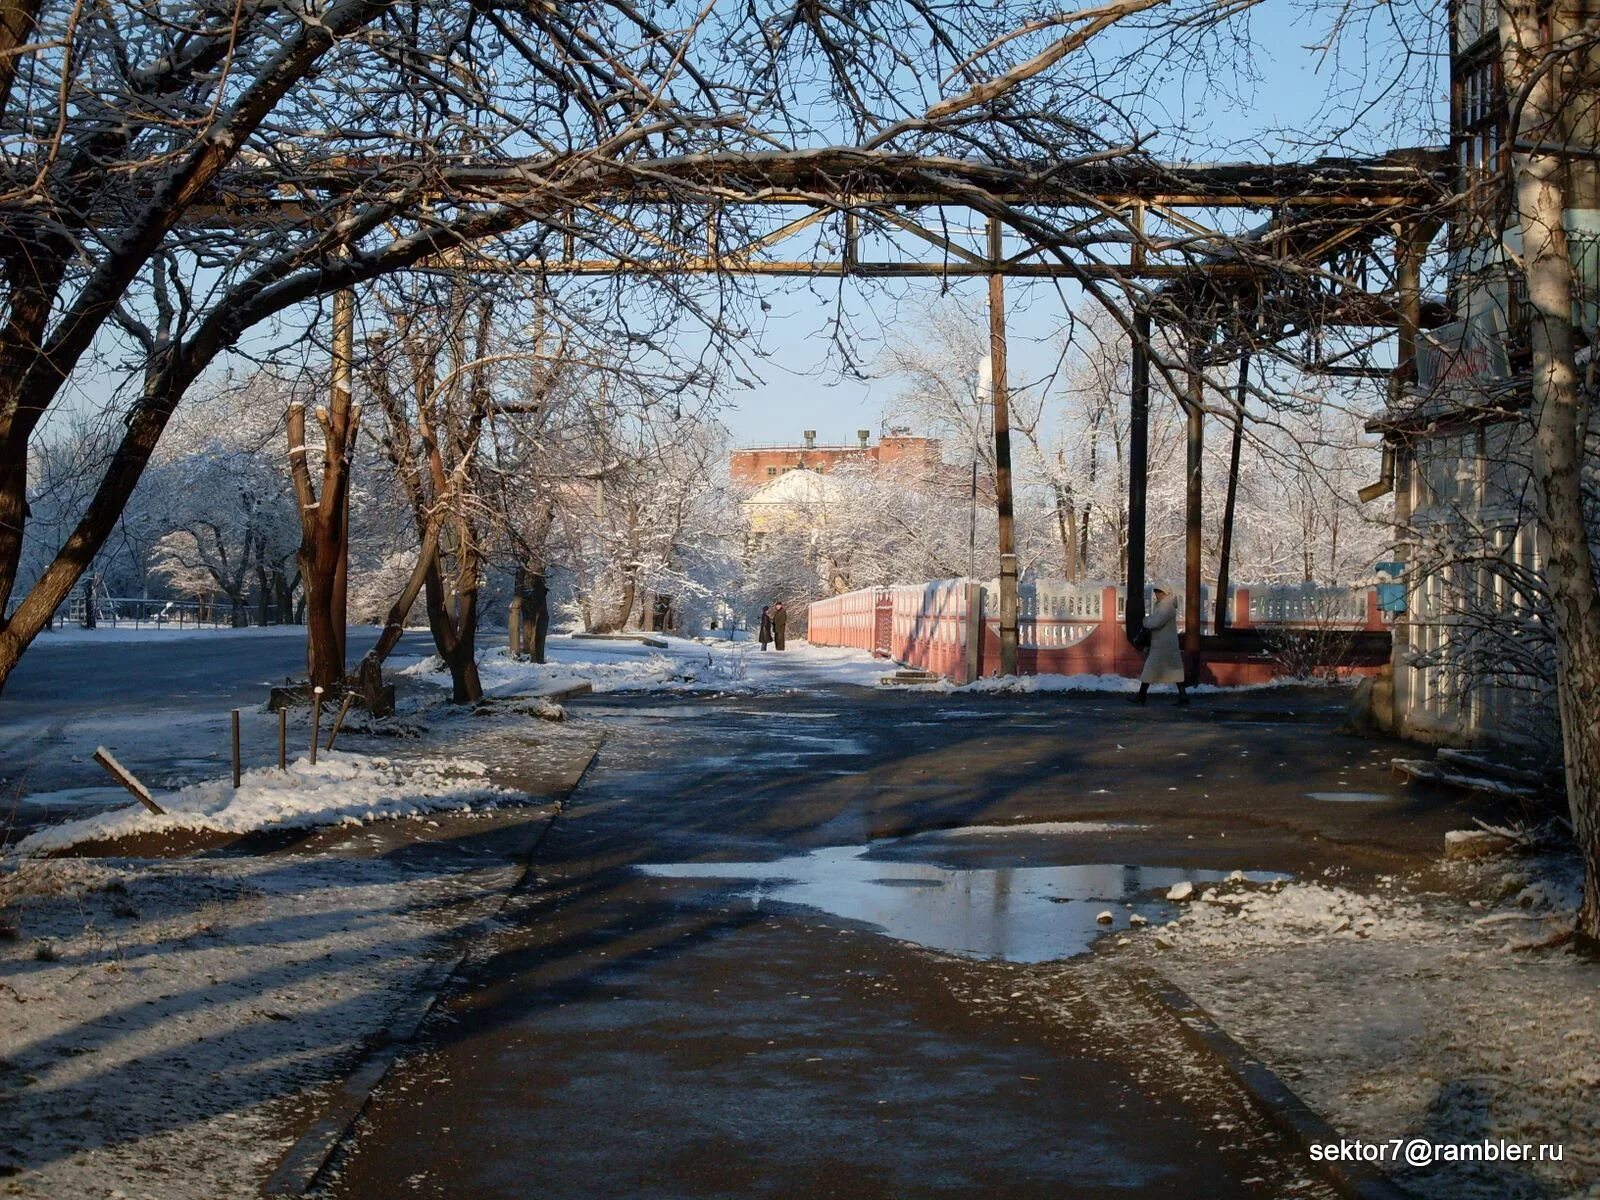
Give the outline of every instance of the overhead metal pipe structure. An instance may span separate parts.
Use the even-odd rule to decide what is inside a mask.
[[[442,247],[416,269],[559,276],[696,274],[939,279],[982,277],[988,279],[1001,577],[1001,670],[1016,671],[1017,610],[1003,278],[1073,279],[1125,315],[1132,341],[1126,621],[1130,636],[1143,624],[1152,325],[1157,320],[1190,337],[1202,321],[1209,337],[1201,352],[1217,363],[1310,330],[1341,327],[1399,329],[1399,376],[1413,369],[1418,328],[1447,319],[1443,306],[1422,302],[1417,270],[1428,231],[1452,201],[1453,166],[1448,150],[1415,147],[1378,156],[1280,164],[1164,164],[1139,155],[1015,163],[838,147],[762,152],[699,153],[577,164],[564,158],[452,163],[419,181],[414,163],[356,156],[326,161],[288,185],[271,171],[232,170],[183,217],[187,223],[323,226],[363,196],[413,195],[437,210],[484,211],[484,230],[536,230],[514,257],[495,252],[486,234]],[[1198,650],[1198,488],[1205,419],[1197,384],[1172,383],[1188,397],[1187,644]],[[1266,225],[1246,234],[1222,214],[1243,210],[1267,213]],[[1391,269],[1377,248],[1391,239],[1402,244],[1389,283],[1367,284]],[[357,255],[324,271],[331,280],[363,278]],[[951,207],[979,217],[987,233],[949,221]],[[1330,373],[1369,373],[1377,368],[1344,365],[1346,355],[1323,364]],[[1003,229],[1010,228],[1021,247],[1006,255]],[[799,253],[782,251],[798,237],[810,241]]]

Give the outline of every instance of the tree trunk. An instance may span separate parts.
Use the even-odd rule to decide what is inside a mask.
[[[430,572],[437,572],[438,524],[432,522],[425,530],[417,562],[405,586],[388,611],[383,629],[376,643],[364,656],[357,670],[358,686],[366,709],[375,716],[389,715],[389,707],[385,697],[382,675],[382,664],[403,636],[405,621]]]
[[[339,637],[334,625],[333,604],[333,577],[335,566],[329,545],[305,547],[301,556],[301,575],[305,622],[307,634],[307,668],[310,683],[331,692],[343,684],[345,664],[338,651]]]
[[[1064,576],[1070,582],[1076,581],[1080,574],[1078,554],[1077,517],[1076,507],[1070,490],[1057,481],[1052,481],[1051,485],[1056,504],[1055,513],[1058,537],[1062,546]]]
[[[257,625],[264,627],[269,623],[271,595],[270,579],[264,566],[258,564],[256,568],[257,612]]]
[[[335,295],[331,386],[329,405],[317,413],[324,440],[323,470],[320,492],[313,487],[307,460],[305,409],[298,401],[290,406],[288,424],[291,469],[300,513],[302,539],[298,554],[306,616],[308,673],[311,684],[331,691],[343,687],[345,672],[345,623],[344,600],[347,560],[350,457],[360,423],[360,408],[353,403],[351,387],[351,361],[353,354],[353,294],[343,290]]]
[[[1582,469],[1586,424],[1576,365],[1572,318],[1575,282],[1563,217],[1567,206],[1564,164],[1555,152],[1538,150],[1513,153],[1515,205],[1521,228],[1530,313],[1531,382],[1534,423],[1533,478],[1540,528],[1546,540],[1545,571],[1554,622],[1558,695],[1568,799],[1577,846],[1584,864],[1585,886],[1576,932],[1588,942],[1600,941],[1600,736],[1600,595],[1583,509]],[[1562,72],[1552,67],[1541,5],[1529,0],[1502,0],[1500,23],[1505,87],[1510,97],[1524,96],[1513,146],[1558,147],[1567,143],[1568,131],[1562,128]],[[1567,13],[1550,12],[1547,36],[1556,41],[1568,34]]]
[[[437,651],[449,670],[452,678],[452,701],[459,704],[474,703],[482,698],[482,688],[475,661],[476,590],[460,596],[459,625],[452,618],[443,576],[436,558],[425,576],[424,598],[430,627]]]
[[[520,615],[519,636],[516,653],[542,665],[546,660],[546,645],[549,625],[548,588],[546,577],[542,570],[518,568],[516,590]]]

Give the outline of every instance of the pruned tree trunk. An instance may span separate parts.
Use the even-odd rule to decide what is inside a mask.
[[[548,600],[549,594],[547,579],[543,571],[518,566],[516,574],[516,602],[519,610],[518,635],[515,654],[542,665],[546,660],[546,647],[550,617]]]
[[[1584,865],[1584,898],[1577,920],[1578,935],[1591,942],[1600,941],[1600,735],[1600,594],[1583,506],[1582,469],[1587,417],[1576,366],[1572,311],[1575,280],[1564,222],[1567,199],[1566,166],[1559,151],[1573,134],[1561,118],[1580,116],[1562,99],[1564,78],[1577,63],[1552,63],[1553,45],[1572,33],[1569,13],[1548,9],[1533,0],[1501,0],[1500,25],[1505,86],[1513,104],[1514,192],[1528,293],[1534,435],[1532,441],[1533,479],[1540,529],[1545,539],[1545,573],[1554,621],[1558,695],[1568,800],[1577,846]]]
[[[324,441],[323,469],[320,493],[313,484],[307,459],[305,410],[301,402],[291,403],[288,419],[289,455],[303,535],[297,557],[301,575],[307,634],[307,664],[310,683],[331,692],[343,686],[345,671],[345,619],[344,602],[348,556],[348,520],[351,459],[360,422],[360,407],[353,403],[351,383],[354,296],[346,291],[335,296],[331,390],[328,407],[316,411]]]

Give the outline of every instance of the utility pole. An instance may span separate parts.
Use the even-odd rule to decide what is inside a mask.
[[[1191,683],[1199,683],[1200,664],[1202,561],[1202,482],[1204,411],[1204,379],[1202,371],[1203,342],[1196,336],[1189,339],[1186,441],[1187,456],[1186,471],[1185,623],[1183,638],[1187,674]]]
[[[969,525],[969,550],[967,576],[969,579],[975,576],[976,530],[976,519],[978,488],[978,463],[976,455],[972,461],[971,470]]]
[[[1230,583],[1231,560],[1243,435],[1245,419],[1250,353],[1247,349],[1240,358],[1229,464],[1229,471],[1218,560],[1217,589],[1214,612],[1214,633],[1220,634],[1228,627],[1231,617],[1228,594]]]
[[[1000,674],[1007,677],[1017,675],[1018,625],[1017,563],[1015,547],[1011,468],[1006,328],[1005,322],[1002,225],[998,218],[989,219],[989,254],[991,271],[989,282],[990,354],[995,456],[995,477],[1000,567]]]
[[[1126,633],[1131,640],[1142,628],[1145,614],[1144,591],[1146,580],[1146,502],[1148,479],[1149,366],[1151,319],[1147,309],[1134,311],[1131,357],[1127,546],[1126,550],[1127,572],[1125,603]]]

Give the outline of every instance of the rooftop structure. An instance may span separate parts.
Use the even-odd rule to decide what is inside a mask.
[[[869,430],[857,430],[854,444],[818,444],[816,430],[804,430],[801,442],[753,445],[732,450],[729,461],[731,483],[736,487],[757,488],[788,472],[801,469],[825,475],[849,467],[868,470],[895,467],[926,479],[929,484],[949,484],[951,472],[965,474],[943,462],[940,439],[911,434],[910,430],[899,426],[882,435],[874,445]]]

